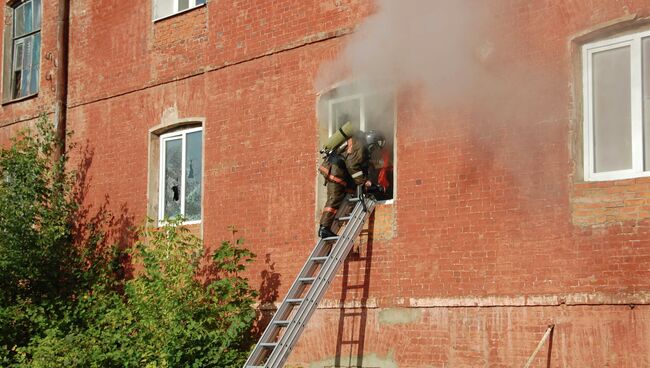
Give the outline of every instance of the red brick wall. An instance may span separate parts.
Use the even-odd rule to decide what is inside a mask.
[[[397,191],[395,204],[379,207],[371,227],[376,234],[371,242],[364,238],[359,253],[339,275],[289,361],[296,365],[331,366],[338,351],[342,367],[362,351],[365,367],[489,366],[500,367],[523,365],[550,322],[556,324],[550,358],[551,366],[576,367],[596,366],[641,367],[650,365],[647,306],[650,302],[650,216],[648,212],[648,179],[586,184],[578,176],[581,123],[575,37],[600,25],[631,14],[650,15],[648,1],[546,1],[502,0],[496,3],[496,57],[485,62],[498,81],[510,87],[504,92],[471,95],[463,103],[446,106],[430,102],[423,90],[399,90],[397,116]],[[267,295],[283,297],[314,242],[317,150],[316,92],[313,84],[323,61],[334,59],[350,36],[346,34],[372,10],[372,4],[360,1],[209,1],[207,6],[152,24],[149,3],[101,0],[74,2],[72,9],[69,126],[89,156],[87,201],[96,211],[101,204],[139,224],[147,213],[148,130],[171,116],[204,118],[204,199],[203,235],[209,247],[230,236],[227,226],[235,226],[258,257],[249,274],[253,285],[263,287]],[[341,316],[339,306],[367,306],[355,322]],[[10,121],[16,113],[3,109],[0,121]],[[546,366],[547,346],[534,366]],[[25,102],[14,109],[34,110]],[[12,134],[1,129],[2,138]]]
[[[41,48],[40,80],[38,95],[18,102],[3,103],[0,107],[0,127],[13,126],[0,131],[0,143],[5,144],[9,135],[13,134],[17,129],[25,123],[36,118],[43,113],[52,114],[55,95],[55,86],[54,77],[61,61],[56,60],[57,52],[57,41],[56,43],[58,6],[56,1],[44,1],[42,5]],[[5,20],[6,16],[6,5],[0,6],[0,17],[11,25],[11,18]],[[0,30],[3,36],[5,31],[5,22],[0,22]],[[4,45],[0,50],[0,54],[4,54]],[[46,79],[48,75],[52,76],[51,80]],[[10,77],[2,75],[2,79]],[[7,50],[12,50],[10,45]],[[3,73],[3,68],[0,73]]]
[[[319,40],[352,27],[371,10],[366,0],[338,0],[316,1],[287,0],[270,2],[248,1],[208,1],[207,6],[153,23],[150,3],[108,0],[81,0],[72,5],[72,32],[78,36],[71,45],[71,58],[75,60],[70,69],[70,78],[75,87],[70,92],[71,105],[99,99],[219,68]]]
[[[498,367],[523,367],[544,335],[549,323],[555,323],[550,350],[548,339],[530,367],[647,367],[650,363],[647,343],[650,320],[647,306],[631,309],[627,306],[577,306],[573,307],[440,308],[418,309],[406,318],[393,318],[406,310],[368,308],[359,316],[344,316],[336,309],[321,309],[316,313],[292,356],[294,363],[288,367]],[[365,326],[365,334],[359,334],[359,326]],[[360,310],[346,309],[346,314]],[[339,360],[335,356],[335,352],[339,352]]]

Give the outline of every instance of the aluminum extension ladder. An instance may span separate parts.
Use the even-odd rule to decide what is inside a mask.
[[[337,219],[342,223],[348,222],[338,236],[320,239],[314,248],[280,306],[274,315],[245,364],[243,368],[278,368],[282,367],[306,325],[352,247],[364,224],[374,209],[376,202],[374,198],[363,195],[359,189],[357,197],[347,199],[352,203],[356,203],[350,215]]]

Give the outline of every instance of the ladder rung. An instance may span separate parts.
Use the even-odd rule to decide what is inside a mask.
[[[342,255],[347,253],[353,246],[353,241],[363,230],[363,224],[371,214],[376,204],[374,198],[365,196],[359,190],[354,198],[346,197],[347,202],[361,202],[347,207],[354,207],[352,213],[341,213],[337,221],[348,221],[339,225],[343,233],[317,239],[316,244],[313,250],[280,306],[280,313],[273,317],[271,321],[260,338],[259,342],[250,354],[244,368],[261,368],[282,366],[296,343],[307,322],[317,307],[318,302],[323,297],[343,262]],[[364,316],[364,312],[358,309],[348,308],[341,308],[341,317]],[[363,343],[353,335],[339,341],[347,346]],[[365,287],[357,282],[349,288],[354,289]],[[260,362],[261,358],[265,358],[267,362]]]
[[[259,345],[263,348],[270,349],[274,349],[278,344],[279,343],[260,343]]]
[[[272,323],[281,327],[287,327],[290,323],[290,321],[288,320],[278,320],[280,321],[275,321]]]

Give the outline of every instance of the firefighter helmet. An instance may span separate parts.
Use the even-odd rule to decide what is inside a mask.
[[[365,133],[365,139],[367,148],[371,151],[375,149],[380,149],[385,146],[386,140],[384,136],[381,132],[375,130],[371,130]]]

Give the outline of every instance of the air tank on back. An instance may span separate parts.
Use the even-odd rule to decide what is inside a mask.
[[[320,152],[323,153],[328,153],[333,151],[346,141],[350,137],[354,134],[355,130],[354,125],[350,122],[346,122],[343,126],[336,130],[323,147]]]

